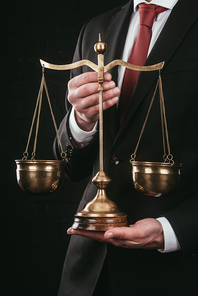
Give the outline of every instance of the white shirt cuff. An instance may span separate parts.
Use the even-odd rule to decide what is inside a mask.
[[[173,229],[171,225],[168,220],[164,217],[162,217],[155,219],[158,220],[161,224],[163,229],[164,235],[164,249],[160,249],[157,251],[163,252],[161,253],[166,253],[176,251],[181,249],[180,245]]]
[[[69,125],[70,131],[74,140],[78,145],[79,147],[83,147],[89,144],[93,138],[95,134],[97,131],[97,122],[95,125],[92,130],[93,131],[86,132],[88,131],[84,131],[77,125],[74,112],[74,108],[72,106],[71,114],[70,112]]]

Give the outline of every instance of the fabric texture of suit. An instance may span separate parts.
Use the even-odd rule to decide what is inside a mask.
[[[104,170],[112,180],[106,190],[107,196],[115,202],[128,216],[129,225],[139,220],[145,218],[156,218],[162,216],[166,217],[172,225],[181,247],[181,251],[163,254],[155,250],[135,250],[118,248],[110,244],[105,244],[78,236],[72,236],[70,242],[63,270],[59,296],[91,296],[100,273],[105,257],[107,256],[109,274],[113,295],[133,296],[158,295],[197,295],[196,275],[198,268],[198,216],[197,170],[198,166],[198,138],[196,134],[198,127],[197,105],[198,99],[198,0],[179,0],[173,9],[155,45],[147,59],[145,65],[152,65],[165,60],[165,65],[162,71],[163,88],[171,151],[174,157],[175,162],[182,163],[180,183],[178,189],[171,195],[159,198],[147,197],[138,193],[134,188],[132,180],[130,157],[134,151],[154,90],[158,76],[158,72],[141,72],[123,123],[119,127],[116,105],[104,112]],[[99,32],[103,41],[107,44],[108,48],[105,54],[105,64],[121,57],[133,6],[132,0],[125,5],[112,10],[89,21],[81,31],[74,56],[74,61],[88,59],[97,64],[97,55],[92,48],[97,41]],[[87,146],[81,149],[75,149],[70,139],[68,128],[68,120],[71,106],[66,102],[67,113],[60,126],[59,131],[64,151],[69,144],[73,149],[73,155],[66,166],[66,176],[75,182],[89,176],[91,177],[80,203],[78,211],[82,209],[96,194],[96,188],[91,181],[99,169],[98,150],[98,136]],[[163,161],[163,151],[159,99],[157,94],[144,132],[137,153],[136,160],[149,161]],[[72,70],[71,77],[92,70],[86,66]],[[112,69],[113,80],[117,82],[117,67]],[[113,156],[119,157],[119,164],[115,165],[112,161]],[[59,148],[55,141],[55,153],[59,158]]]

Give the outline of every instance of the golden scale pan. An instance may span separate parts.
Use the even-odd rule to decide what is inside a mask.
[[[99,34],[99,42],[95,44],[94,49],[98,55],[98,65],[88,60],[83,60],[67,65],[58,65],[50,64],[42,60],[40,62],[42,66],[43,72],[41,83],[27,145],[22,160],[16,160],[17,170],[17,180],[20,187],[25,191],[32,194],[49,194],[58,190],[62,185],[64,178],[64,169],[67,162],[67,156],[62,147],[51,105],[44,75],[44,68],[56,70],[68,70],[80,67],[86,65],[98,73],[99,93],[99,150],[100,164],[99,171],[92,181],[96,186],[98,190],[96,196],[87,204],[83,210],[74,216],[73,228],[78,229],[98,231],[105,231],[113,227],[119,227],[128,226],[127,215],[119,210],[115,203],[106,196],[105,189],[111,180],[104,171],[103,166],[103,84],[104,73],[108,71],[115,66],[120,65],[132,70],[141,71],[159,71],[159,76],[153,96],[139,138],[137,145],[134,152],[131,156],[132,172],[132,179],[136,190],[147,196],[161,197],[171,193],[177,188],[180,177],[180,170],[181,164],[174,163],[173,157],[170,152],[170,149],[163,94],[161,76],[160,72],[163,67],[164,62],[149,66],[138,66],[119,60],[115,60],[104,67],[104,54],[106,50],[106,44],[102,42]],[[160,107],[164,153],[163,162],[147,162],[135,160],[137,151],[147,121],[158,87],[160,96]],[[42,98],[43,86],[45,89],[51,113],[61,150],[62,161],[54,160],[35,160],[37,138]],[[37,111],[38,110],[34,148],[31,159],[32,160],[28,160],[28,148]],[[166,145],[168,153],[166,155]]]

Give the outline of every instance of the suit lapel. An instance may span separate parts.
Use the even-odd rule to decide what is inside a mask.
[[[105,54],[105,65],[111,62],[116,59],[120,59],[122,54],[126,37],[127,33],[133,5],[132,6],[132,1],[129,1],[126,5],[120,8],[116,15],[113,15],[112,19],[109,26],[106,31],[105,37],[105,41],[107,44],[107,51]],[[117,67],[115,67],[108,72],[112,72],[113,78],[116,82],[117,80]]]
[[[179,0],[173,9],[162,31],[145,64],[146,65],[151,65],[155,64],[159,62],[165,61],[164,69],[163,67],[162,72],[165,71],[167,65],[173,55],[198,16],[198,1],[196,0]],[[134,113],[149,91],[156,82],[158,77],[158,70],[153,72],[141,72],[138,79],[137,84],[132,97],[131,102],[123,122],[117,135],[116,139],[118,138],[125,128],[129,122]]]
[[[131,0],[125,6],[121,7],[117,14],[113,16],[109,26],[106,31],[105,38],[103,41],[107,43],[107,51],[105,54],[104,59],[105,65],[116,59],[120,59],[121,58],[124,45],[127,33],[133,5]],[[119,120],[117,112],[117,106],[114,106],[108,109],[104,113],[104,119],[105,129],[110,133],[109,135],[112,141],[114,140],[119,128]],[[118,68],[115,67],[109,71],[112,75],[114,81],[117,82],[117,72]]]

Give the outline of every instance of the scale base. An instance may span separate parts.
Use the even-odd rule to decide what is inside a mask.
[[[106,231],[112,228],[117,227],[127,227],[128,225],[127,219],[127,215],[116,217],[80,217],[76,215],[75,217],[74,215],[74,222],[72,226],[73,229],[80,230],[99,231]]]

